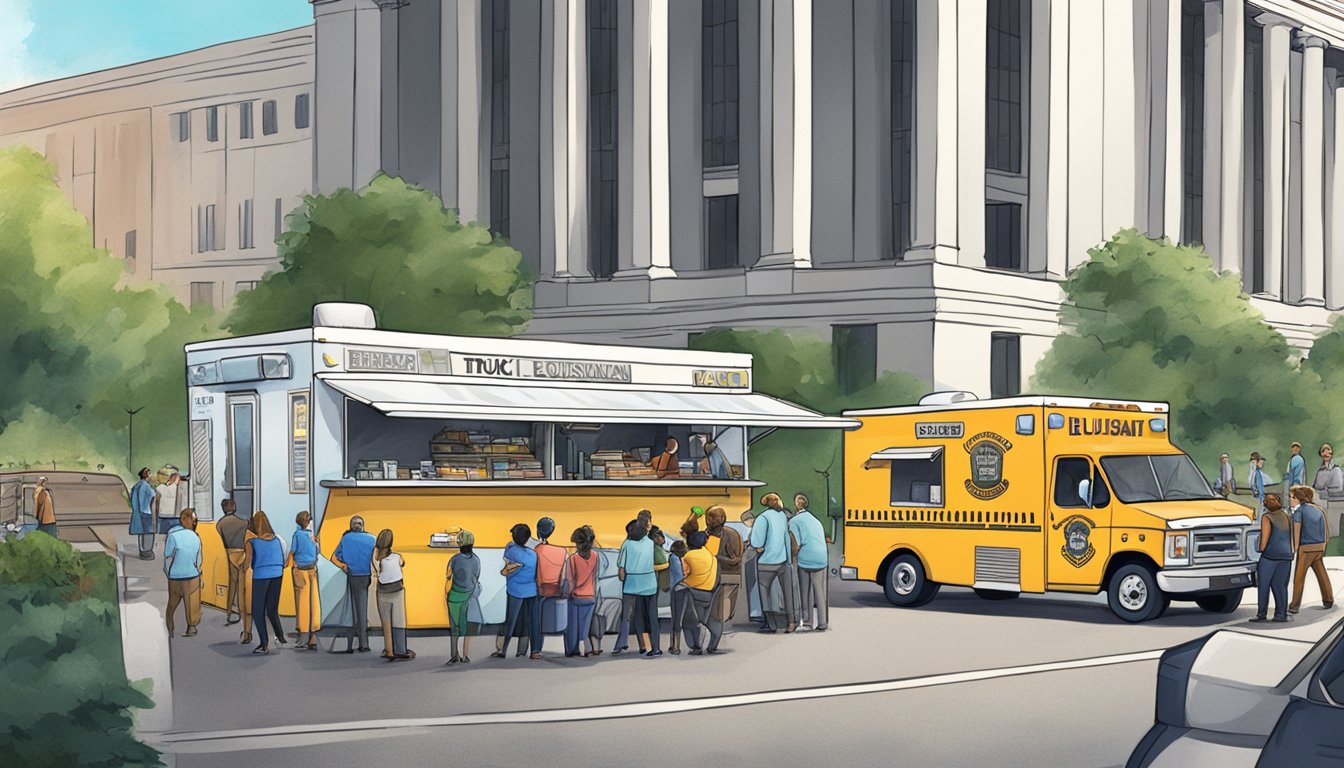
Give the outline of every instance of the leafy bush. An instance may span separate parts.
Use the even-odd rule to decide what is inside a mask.
[[[0,692],[0,754],[17,766],[159,766],[158,752],[134,739],[130,709],[152,707],[151,699],[133,687],[124,675],[115,589],[115,567],[110,557],[100,554],[82,556],[65,543],[36,531],[19,540],[11,538],[0,543]]]

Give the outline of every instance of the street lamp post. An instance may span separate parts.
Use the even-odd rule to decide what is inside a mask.
[[[128,453],[127,464],[129,472],[134,473],[135,469],[133,462],[133,416],[145,408],[143,406],[135,409],[124,408],[128,416]]]

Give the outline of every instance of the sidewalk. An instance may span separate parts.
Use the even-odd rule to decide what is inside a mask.
[[[155,560],[139,560],[137,539],[124,529],[103,527],[93,529],[101,545],[116,560],[117,584],[120,613],[123,656],[127,678],[133,682],[147,680],[150,684],[149,694],[155,705],[152,709],[136,711],[137,730],[142,739],[152,740],[159,734],[172,730],[174,719],[170,648],[164,616],[167,599],[167,581],[162,571],[162,537],[157,537]]]

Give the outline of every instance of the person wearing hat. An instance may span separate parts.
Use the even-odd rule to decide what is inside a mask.
[[[368,644],[368,596],[372,573],[372,560],[377,538],[366,532],[363,517],[353,516],[350,521],[350,529],[343,534],[332,556],[332,562],[347,575],[347,593],[351,607],[352,619],[351,629],[347,635],[347,648],[343,653],[354,653],[353,643],[357,635],[359,642],[358,651],[363,652],[371,651]]]
[[[469,662],[469,636],[467,632],[471,603],[479,589],[481,566],[479,557],[474,554],[474,534],[467,530],[461,530],[457,537],[459,553],[450,559],[447,568],[445,590],[450,623],[451,655],[448,665]],[[460,637],[462,642],[460,656],[458,645]]]
[[[1218,485],[1216,491],[1225,498],[1236,492],[1236,487],[1234,475],[1234,470],[1230,462],[1230,455],[1223,452],[1220,456],[1219,476]]]
[[[553,631],[558,630],[566,607],[560,603],[563,598],[562,587],[563,571],[567,553],[566,548],[549,543],[549,537],[554,534],[556,522],[547,516],[537,521],[537,534],[539,541],[533,548],[537,557],[537,573],[538,599],[544,630],[549,623]],[[534,654],[541,652],[540,644],[532,650]],[[535,634],[544,641],[544,636],[539,632]]]
[[[1285,489],[1305,484],[1305,461],[1301,454],[1302,446],[1300,442],[1292,442],[1290,447],[1291,455],[1287,471],[1284,477]]]
[[[1316,505],[1328,513],[1332,505],[1344,501],[1344,469],[1333,461],[1333,447],[1328,443],[1323,443],[1317,453],[1322,458],[1322,462],[1313,479],[1312,486],[1315,492]],[[1335,513],[1337,522],[1338,508]]]
[[[1252,492],[1253,496],[1259,504],[1263,505],[1263,501],[1265,497],[1265,479],[1263,470],[1264,464],[1264,458],[1257,452],[1252,452],[1250,459],[1248,479],[1248,484]]]

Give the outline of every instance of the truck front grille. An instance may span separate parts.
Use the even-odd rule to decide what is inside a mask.
[[[1211,529],[1192,531],[1192,544],[1193,560],[1195,564],[1206,564],[1224,562],[1236,562],[1243,559],[1242,543],[1245,533],[1240,529]]]

